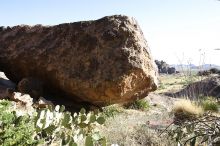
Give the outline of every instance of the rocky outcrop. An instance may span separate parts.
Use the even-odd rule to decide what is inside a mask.
[[[172,74],[176,73],[176,69],[173,67],[168,67],[167,72],[168,74]]]
[[[166,62],[162,60],[163,61],[155,60],[155,62],[158,68],[159,73],[172,74],[176,73],[176,71],[175,67],[170,67]]]
[[[191,99],[197,99],[203,96],[208,96],[215,97],[219,99],[220,97],[220,76],[214,76],[216,77],[211,77],[200,81],[189,84],[188,86],[180,91],[177,92],[173,94],[167,94],[167,95],[175,97],[187,97]]]
[[[136,99],[145,97],[150,92],[156,90],[157,86],[157,72],[148,47],[141,30],[136,21],[132,18],[124,16],[117,15],[102,18],[95,21],[91,21],[71,23],[62,24],[54,26],[43,26],[39,25],[33,26],[19,26],[4,28],[0,28],[0,67],[12,81],[18,82],[23,78],[37,78],[44,82],[46,90],[64,94],[77,101],[85,101],[97,105],[101,105],[122,102],[128,102]]]
[[[212,68],[208,70],[203,70],[198,72],[197,75],[202,76],[208,76],[212,74],[219,74],[220,76],[220,70],[216,68]]]

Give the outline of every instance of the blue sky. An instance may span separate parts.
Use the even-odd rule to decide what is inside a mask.
[[[5,26],[10,26],[22,24],[27,24],[31,25],[38,24],[51,25],[68,22],[96,19],[109,15],[120,14],[131,16],[136,18],[144,33],[146,40],[147,40],[154,58],[157,59],[162,59],[171,64],[174,63],[186,63],[190,61],[195,64],[200,64],[201,54],[205,53],[204,57],[205,63],[211,63],[220,64],[220,51],[215,51],[214,48],[220,48],[220,1],[214,0],[101,0],[34,0],[1,0],[0,9],[0,25]]]

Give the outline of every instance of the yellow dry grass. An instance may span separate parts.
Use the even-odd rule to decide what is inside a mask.
[[[197,105],[197,104],[190,100],[185,99],[181,99],[177,101],[174,104],[173,110],[174,114],[179,114],[183,113],[185,115],[190,115],[188,116],[196,115],[194,116],[202,115],[204,112],[202,107]]]
[[[184,76],[178,75],[161,75],[159,76],[160,84],[159,89],[156,91],[154,92],[158,93],[173,92],[179,91],[179,90],[183,88],[184,84],[183,82],[184,80]]]
[[[159,76],[160,84],[158,90],[155,91],[155,93],[174,93],[184,88],[190,83],[194,82],[199,81],[206,78],[206,77],[195,76],[189,77],[191,76],[186,76],[182,74],[173,74],[171,75],[161,75]]]

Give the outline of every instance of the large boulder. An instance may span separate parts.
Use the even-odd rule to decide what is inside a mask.
[[[129,102],[146,96],[150,92],[156,90],[157,86],[157,72],[147,44],[140,27],[134,19],[126,16],[116,15],[98,19],[100,20],[68,23],[52,26],[43,26],[39,25],[31,26],[26,25],[3,28],[0,29],[0,69],[4,71],[9,79],[18,83],[23,78],[34,78],[41,79],[44,83],[46,89],[57,93],[61,93],[66,95],[77,101],[83,101],[98,105],[102,105],[123,102]]]

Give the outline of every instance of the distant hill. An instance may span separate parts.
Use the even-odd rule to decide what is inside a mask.
[[[175,69],[179,71],[188,69],[192,69],[195,70],[193,69],[198,70],[196,69],[201,70],[208,70],[212,68],[215,68],[220,69],[220,66],[213,64],[205,64],[201,66],[197,66],[193,64],[185,65],[187,64],[173,64],[169,66],[173,67],[177,68]]]

